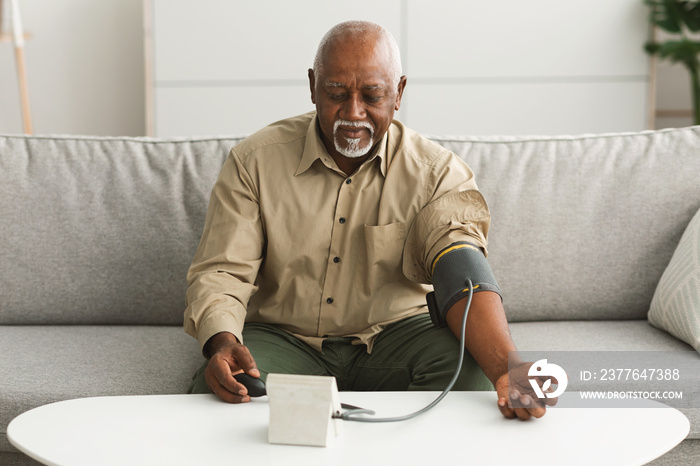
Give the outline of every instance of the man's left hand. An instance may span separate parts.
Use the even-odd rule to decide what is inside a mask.
[[[547,406],[554,406],[558,402],[557,398],[550,398],[548,397],[541,399],[537,397],[529,382],[528,370],[533,363],[521,363],[498,378],[495,386],[498,397],[498,407],[502,414],[507,418],[512,419],[517,417],[522,420],[527,420],[532,417],[539,418],[545,415]],[[551,392],[551,389],[544,392]]]

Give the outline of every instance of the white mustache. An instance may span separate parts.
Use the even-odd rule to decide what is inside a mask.
[[[361,121],[357,122],[342,120],[335,120],[333,131],[335,135],[337,131],[339,126],[357,127],[361,127],[366,128],[370,131],[370,135],[372,138],[374,134],[374,130],[370,123]]]

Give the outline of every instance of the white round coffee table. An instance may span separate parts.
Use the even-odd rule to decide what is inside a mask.
[[[455,461],[460,464],[540,465],[544,463],[574,465],[640,465],[659,457],[683,440],[689,431],[688,419],[676,409],[652,407],[661,405],[651,400],[646,408],[549,409],[545,417],[525,422],[503,418],[496,406],[496,392],[453,392],[431,411],[415,419],[399,423],[372,424],[344,422],[341,434],[327,447],[272,445],[267,440],[269,409],[266,396],[243,405],[228,405],[209,395],[177,395],[85,398],[49,404],[26,412],[13,420],[8,427],[8,439],[18,449],[44,464],[61,466],[100,465],[214,465],[219,464],[350,465],[433,464],[437,458]],[[432,401],[438,393],[432,392],[340,392],[340,401],[375,410],[378,416],[391,416],[409,413]]]

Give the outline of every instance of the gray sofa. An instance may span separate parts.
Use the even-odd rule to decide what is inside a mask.
[[[0,465],[35,464],[12,448],[4,433],[10,420],[24,411],[49,402],[87,396],[183,393],[195,369],[203,362],[197,343],[181,330],[186,272],[199,240],[210,191],[229,150],[241,138],[229,137],[183,139],[111,138],[55,136],[0,136],[0,432]],[[655,350],[694,351],[690,345],[647,323],[647,314],[654,291],[688,223],[700,206],[700,127],[649,132],[567,137],[439,137],[433,138],[462,157],[476,173],[478,183],[491,207],[490,260],[503,291],[513,338],[521,350]],[[688,439],[659,460],[659,464],[700,464],[700,410],[684,410],[692,423]]]

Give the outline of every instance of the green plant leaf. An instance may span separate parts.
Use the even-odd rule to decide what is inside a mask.
[[[682,32],[683,24],[691,31],[695,32],[700,31],[700,0],[644,0],[644,3],[650,7],[650,22],[667,31],[677,33]]]
[[[660,48],[660,44],[657,42],[647,42],[644,46],[645,51],[649,54],[654,55],[658,53]]]
[[[682,63],[690,69],[698,69],[698,56],[700,53],[700,42],[683,39],[684,40],[673,41],[669,41],[659,44],[657,51],[660,57],[676,62]]]
[[[690,31],[696,32],[700,30],[700,1],[695,0],[693,1],[683,1],[679,2],[679,12],[684,22]]]
[[[683,12],[682,1],[674,0],[662,0],[665,6],[665,10],[668,16],[673,19],[674,23],[678,25],[679,31],[682,31],[683,17]]]
[[[682,29],[682,21],[674,4],[673,0],[644,0],[644,3],[650,7],[650,12],[649,19],[651,23],[669,32],[681,33]]]

